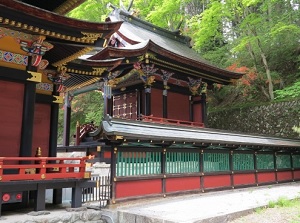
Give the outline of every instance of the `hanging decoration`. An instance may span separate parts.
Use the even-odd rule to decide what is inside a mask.
[[[103,97],[109,99],[111,99],[112,95],[112,87],[109,83],[108,79],[105,79],[105,81],[103,87]]]
[[[154,64],[150,65],[149,64],[145,65],[139,62],[138,62],[134,64],[134,68],[138,71],[140,78],[145,84],[147,86],[151,86],[155,81],[155,76],[154,76],[155,74],[159,75],[155,72],[160,69],[157,68],[156,69]]]
[[[161,76],[163,80],[164,89],[163,91],[163,95],[166,96],[167,96],[167,91],[170,87],[168,85],[168,81],[170,78],[174,73],[164,70],[161,69],[162,74]]]
[[[51,43],[44,42],[44,41],[46,37],[44,36],[38,36],[35,41],[30,42],[32,41],[21,40],[20,38],[19,42],[22,50],[26,52],[31,56],[32,56],[32,66],[33,66],[37,67],[40,63],[42,59],[42,57],[45,53],[47,51],[53,48],[53,45],[49,44]]]
[[[198,91],[200,87],[202,82],[202,78],[196,80],[192,78],[188,77],[189,81],[189,88],[193,96],[197,95],[198,93],[199,95],[199,91]]]

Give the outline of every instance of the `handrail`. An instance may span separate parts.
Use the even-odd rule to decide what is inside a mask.
[[[0,157],[0,182],[16,181],[27,180],[40,180],[63,179],[77,179],[90,178],[90,172],[85,171],[86,164],[86,160],[91,158],[91,156],[87,157],[82,157],[72,158],[68,157],[64,158],[54,157]],[[12,160],[15,163],[19,163],[17,164],[12,164]]]
[[[140,120],[147,122],[151,122],[165,124],[172,124],[180,126],[187,126],[200,127],[204,127],[204,123],[196,122],[187,121],[181,120],[171,119],[159,117],[156,117],[151,115],[149,116],[141,115]]]

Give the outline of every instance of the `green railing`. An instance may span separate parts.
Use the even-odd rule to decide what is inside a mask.
[[[274,169],[274,158],[273,154],[258,154],[256,155],[257,169],[261,170],[268,169]]]
[[[204,153],[203,162],[204,173],[205,172],[224,171],[228,171],[230,170],[229,159],[229,154],[227,153]]]
[[[147,175],[160,174],[161,172],[161,152],[118,152],[117,158],[116,173],[117,176],[128,176],[143,175]]]
[[[200,161],[200,154],[195,152],[194,153],[182,152],[167,152],[166,155],[166,173],[186,173],[199,172],[200,170],[200,165],[199,167]]]
[[[300,155],[294,155],[292,156],[293,162],[293,167],[296,168],[300,168]]]
[[[277,167],[278,169],[291,168],[291,159],[290,155],[282,154],[280,154],[276,156],[276,161]]]
[[[254,161],[253,154],[233,154],[233,170],[254,170]]]

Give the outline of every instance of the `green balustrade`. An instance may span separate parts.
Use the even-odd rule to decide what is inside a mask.
[[[184,152],[167,152],[166,155],[166,173],[188,173],[199,172],[200,170],[199,163],[200,159],[200,155],[199,153],[191,152],[192,153]]]
[[[244,154],[240,153],[242,154],[233,154],[233,170],[254,170],[254,161],[253,154]]]
[[[274,159],[273,154],[258,154],[256,155],[257,169],[261,170],[268,169],[274,169]]]
[[[291,168],[291,159],[290,155],[284,154],[278,154],[276,157],[277,170],[278,169]]]
[[[224,171],[228,171],[230,170],[229,159],[229,154],[227,153],[204,153],[203,162],[204,173],[205,172]]]
[[[292,156],[293,162],[293,167],[296,168],[300,168],[300,155],[294,155]]]
[[[147,175],[160,174],[161,172],[161,152],[118,152],[117,154],[116,175],[117,176],[128,176]]]

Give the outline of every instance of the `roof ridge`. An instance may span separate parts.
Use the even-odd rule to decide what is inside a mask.
[[[179,30],[175,31],[171,31],[164,28],[162,28],[158,26],[146,21],[132,15],[128,12],[121,9],[115,9],[118,10],[118,14],[123,18],[121,19],[125,20],[125,21],[140,27],[147,30],[163,36],[181,43],[185,44],[189,47],[191,47],[190,43],[191,39],[189,36],[180,35],[180,31]]]

